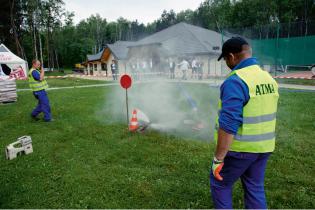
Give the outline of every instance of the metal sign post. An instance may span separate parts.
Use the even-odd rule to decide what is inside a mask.
[[[127,116],[127,126],[129,123],[129,113],[128,100],[128,90],[127,89],[125,90],[126,94],[126,108],[127,114],[126,112]]]
[[[120,82],[121,87],[125,89],[126,93],[126,106],[127,126],[129,125],[129,113],[128,98],[128,88],[130,88],[132,84],[132,80],[130,76],[127,74],[126,74],[121,77]]]

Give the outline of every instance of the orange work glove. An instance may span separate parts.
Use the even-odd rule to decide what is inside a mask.
[[[212,162],[212,172],[214,176],[217,180],[222,181],[223,179],[221,175],[219,174],[222,169],[222,168],[224,164],[224,162],[219,160],[218,161],[216,157],[215,156]]]

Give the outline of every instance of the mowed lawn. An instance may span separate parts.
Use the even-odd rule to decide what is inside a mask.
[[[113,87],[56,90],[48,91],[55,121],[50,123],[32,121],[29,116],[30,112],[36,104],[31,92],[19,92],[18,103],[0,106],[0,146],[3,152],[0,161],[0,208],[213,208],[209,187],[209,169],[215,145],[210,141],[199,141],[151,131],[144,134],[133,134],[128,132],[124,122],[109,124],[104,121],[109,115],[103,109],[106,94],[112,91]],[[277,130],[277,147],[268,164],[266,176],[266,190],[269,208],[315,208],[315,168],[314,164],[315,158],[315,111],[314,107],[315,101],[314,92],[295,92],[283,90],[280,97]],[[30,135],[33,141],[34,153],[10,161],[5,159],[4,150],[5,146],[23,135]],[[240,183],[236,184],[234,191],[234,208],[243,208],[243,196]],[[200,89],[205,94],[213,94],[207,85],[200,85]]]
[[[85,85],[103,84],[108,83],[109,83],[108,81],[94,80],[83,79],[73,78],[69,77],[71,78],[50,79],[47,79],[47,81],[49,85],[50,88],[59,87],[80,86]],[[19,80],[21,81],[17,81],[17,88],[20,89],[29,89],[29,86],[28,81],[27,81]]]

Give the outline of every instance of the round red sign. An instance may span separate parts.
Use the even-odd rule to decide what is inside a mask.
[[[131,87],[132,81],[131,77],[128,75],[126,74],[122,76],[120,80],[120,85],[125,89],[127,89]]]

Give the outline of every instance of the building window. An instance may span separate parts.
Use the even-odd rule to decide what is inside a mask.
[[[89,64],[89,70],[93,70],[93,64]]]
[[[94,71],[97,71],[97,64],[94,64]]]
[[[107,71],[107,64],[106,63],[102,63],[101,66],[102,71]]]

